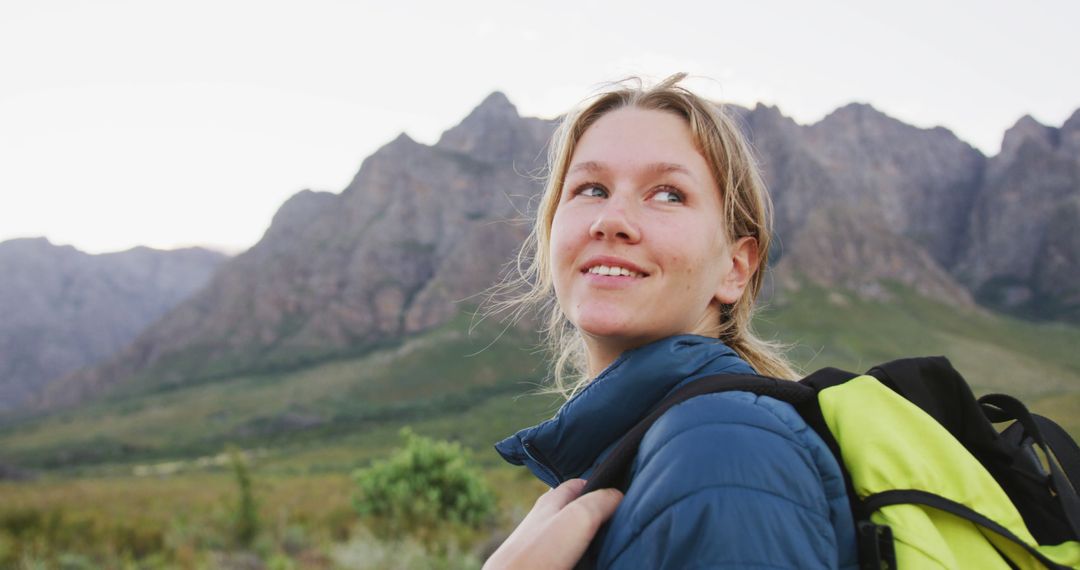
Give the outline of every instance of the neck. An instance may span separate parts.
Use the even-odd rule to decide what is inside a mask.
[[[719,306],[711,303],[708,309],[693,327],[682,333],[661,334],[657,336],[605,336],[595,336],[580,330],[585,343],[587,355],[588,374],[590,378],[595,378],[624,352],[675,334],[692,334],[714,338],[718,337],[718,325],[720,318]]]
[[[611,346],[610,342],[600,342],[596,339],[585,338],[587,357],[588,373],[590,378],[595,378],[620,355],[623,351],[628,349]]]
[[[584,338],[587,355],[588,371],[590,378],[595,378],[624,352],[644,345],[660,339],[659,338],[637,337],[616,338],[591,336],[585,333]]]

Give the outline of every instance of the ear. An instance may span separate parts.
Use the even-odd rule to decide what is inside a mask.
[[[757,270],[759,261],[758,244],[755,237],[747,236],[738,239],[729,249],[730,263],[729,270],[721,279],[716,292],[715,299],[722,304],[734,304],[740,299],[747,285]]]

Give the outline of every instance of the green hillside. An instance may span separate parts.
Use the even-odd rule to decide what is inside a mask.
[[[815,287],[806,287],[796,293],[788,294],[760,314],[756,322],[757,330],[766,338],[776,338],[792,346],[788,356],[807,372],[827,365],[853,371],[864,371],[876,363],[907,356],[945,355],[964,376],[977,396],[993,392],[1004,392],[1021,398],[1034,410],[1059,422],[1076,437],[1080,437],[1080,418],[1076,417],[1080,400],[1080,327],[1057,323],[1034,323],[978,309],[959,308],[927,300],[898,287],[890,289],[891,302],[865,301],[847,293],[828,292]]]
[[[302,368],[234,376],[159,390],[129,390],[85,407],[0,429],[1,459],[26,467],[90,472],[173,459],[216,455],[229,443],[266,450],[269,463],[288,471],[342,471],[360,464],[397,444],[396,431],[408,424],[419,432],[462,441],[485,462],[496,462],[490,443],[551,414],[559,403],[553,396],[532,396],[543,376],[543,361],[529,335],[510,330],[492,343],[501,330],[490,323],[467,335],[469,320],[465,315],[441,328],[365,354],[327,360]],[[1073,434],[1080,434],[1080,354],[1080,327],[1025,322],[979,310],[961,309],[935,303],[894,288],[892,302],[864,301],[850,295],[806,287],[796,293],[787,293],[759,316],[757,326],[762,335],[794,345],[789,354],[805,371],[829,365],[861,372],[877,362],[910,355],[945,354],[963,372],[978,393],[1001,390],[1022,397],[1037,410],[1061,421]]]
[[[217,454],[229,442],[245,447],[310,448],[328,441],[357,438],[355,451],[363,457],[384,442],[395,443],[397,426],[443,418],[465,434],[490,432],[495,425],[512,429],[520,418],[540,419],[555,407],[551,398],[514,398],[533,389],[542,375],[542,361],[531,345],[509,332],[489,347],[498,330],[489,327],[467,335],[468,318],[464,316],[446,326],[361,356],[326,360],[312,366],[288,371],[234,376],[162,390],[137,391],[128,389],[100,402],[0,430],[0,446],[9,461],[32,468],[71,467]]]

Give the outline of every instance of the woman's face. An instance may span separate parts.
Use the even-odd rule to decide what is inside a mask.
[[[715,329],[720,317],[719,303],[733,303],[740,297],[746,278],[725,236],[719,190],[706,162],[693,143],[687,122],[672,113],[628,107],[605,114],[584,133],[573,153],[551,228],[551,267],[556,295],[564,313],[585,337],[592,367],[596,350],[614,353],[675,334],[688,333],[706,334]]]

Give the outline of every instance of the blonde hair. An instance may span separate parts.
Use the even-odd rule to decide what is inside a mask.
[[[721,108],[678,85],[686,76],[680,72],[649,88],[644,88],[640,80],[632,79],[617,83],[617,88],[595,96],[582,107],[566,116],[556,131],[548,151],[548,173],[532,231],[518,254],[515,273],[496,288],[495,296],[509,292],[509,298],[493,302],[496,311],[510,309],[515,320],[531,309],[537,310],[544,322],[541,331],[554,358],[551,391],[570,397],[589,383],[584,340],[556,303],[550,267],[550,243],[552,222],[573,153],[584,132],[606,113],[625,107],[671,112],[688,122],[695,145],[708,164],[719,188],[728,240],[732,243],[747,235],[757,239],[759,263],[739,300],[722,308],[721,319],[715,330],[716,336],[762,374],[791,379],[797,375],[784,356],[780,344],[759,339],[751,329],[755,300],[763,284],[771,238],[771,201],[749,145],[733,121]]]

